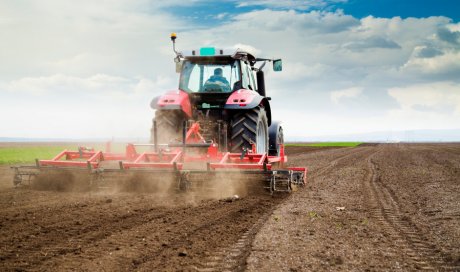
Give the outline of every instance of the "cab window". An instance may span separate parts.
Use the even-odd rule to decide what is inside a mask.
[[[237,61],[233,61],[229,62],[227,61],[219,63],[220,62],[213,60],[215,61],[201,62],[185,61],[182,70],[180,81],[179,88],[187,92],[231,92],[236,82],[240,81],[239,62]]]
[[[243,80],[242,84],[243,88],[247,89],[256,90],[256,86],[254,78],[250,65],[249,66],[246,62],[242,61],[241,63],[242,69],[242,76]]]

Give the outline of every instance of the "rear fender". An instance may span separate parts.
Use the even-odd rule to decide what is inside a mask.
[[[155,109],[168,110],[182,110],[188,117],[192,117],[192,110],[189,95],[185,92],[181,90],[176,91],[172,90],[174,91],[169,91],[165,94],[160,96],[155,97],[151,102],[151,108]]]
[[[284,137],[281,136],[281,140],[279,136],[280,132],[282,135],[282,130],[281,123],[282,122],[274,120],[276,121],[272,121],[271,125],[269,127],[269,155],[274,156],[280,156],[280,145],[284,144]]]
[[[260,104],[264,107],[267,114],[268,123],[269,127],[271,123],[271,111],[269,102],[267,98],[262,96],[258,93],[254,91],[245,89],[240,89],[240,90],[233,92],[227,100],[224,108],[230,110],[237,110],[252,109],[258,107]]]

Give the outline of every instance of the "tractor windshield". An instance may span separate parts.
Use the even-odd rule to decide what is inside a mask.
[[[217,58],[206,58],[208,59],[190,60],[186,60],[183,64],[179,88],[184,91],[189,92],[206,92],[227,93],[232,91],[241,87],[239,62],[235,60],[230,60],[227,58],[220,60]]]

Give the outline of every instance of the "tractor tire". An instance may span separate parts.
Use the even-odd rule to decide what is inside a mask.
[[[178,142],[182,141],[182,131],[184,116],[181,111],[171,110],[156,110],[155,117],[152,122],[151,137],[151,143],[154,143],[154,125],[153,121],[156,121],[157,131],[157,144],[166,144],[172,142]]]
[[[283,129],[280,124],[280,123],[276,121],[272,121],[272,122],[269,128],[269,155],[272,156],[280,156],[280,145],[284,144],[284,140]]]
[[[268,139],[268,121],[264,107],[258,107],[253,109],[239,112],[234,115],[231,122],[230,151],[234,153],[241,153],[243,149],[252,149],[252,143],[256,144],[256,152],[260,154],[268,153],[268,147],[269,143]]]

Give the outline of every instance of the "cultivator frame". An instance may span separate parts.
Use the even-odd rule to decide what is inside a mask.
[[[156,125],[154,121],[154,144],[127,144],[125,153],[112,153],[110,143],[107,144],[105,152],[79,146],[78,151],[65,150],[49,160],[36,160],[36,166],[15,166],[14,182],[15,186],[31,182],[41,171],[52,170],[84,170],[91,175],[91,180],[96,182],[109,173],[169,173],[175,175],[179,190],[186,190],[190,188],[193,175],[203,175],[211,177],[217,174],[228,174],[237,173],[244,176],[256,175],[263,178],[271,194],[275,192],[291,192],[292,185],[303,186],[307,181],[307,168],[299,167],[283,167],[288,158],[284,155],[284,146],[280,144],[280,156],[270,156],[266,153],[262,154],[255,153],[255,146],[250,150],[243,149],[242,153],[232,153],[225,151],[220,151],[217,143],[207,142],[200,133],[200,126],[198,122],[191,123],[189,127],[184,122],[182,143],[158,144],[156,140]],[[197,169],[186,167],[187,163],[205,163],[205,169]],[[151,150],[140,153],[136,150],[136,146],[148,146]],[[104,162],[118,162],[117,166],[108,168],[104,166]]]

